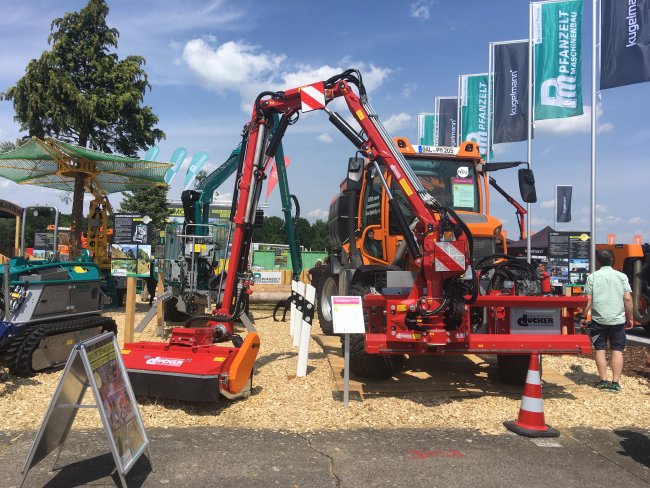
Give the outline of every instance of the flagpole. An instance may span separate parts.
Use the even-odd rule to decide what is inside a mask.
[[[597,8],[600,0],[593,0],[592,5],[592,80],[591,107],[591,185],[590,226],[591,237],[590,246],[590,270],[593,274],[595,270],[595,257],[596,247],[595,243],[596,235],[596,150],[597,114],[597,35],[599,31],[598,16]]]
[[[528,169],[532,169],[532,127],[534,119],[533,108],[534,86],[533,69],[534,61],[533,57],[534,53],[533,46],[534,39],[533,24],[533,2],[529,3],[529,32],[528,79],[528,118],[527,131],[528,135],[527,150]],[[527,202],[527,220],[526,224],[527,240],[526,246],[527,252],[527,262],[531,263],[531,204]]]
[[[488,88],[487,115],[487,145],[486,162],[490,163],[491,135],[492,137],[491,131],[493,112],[492,114],[493,82],[493,57],[494,43],[490,41],[489,45],[488,68]],[[486,208],[487,212],[489,212],[489,208]]]
[[[458,81],[457,112],[457,129],[455,145],[458,147],[461,141],[460,140],[462,136],[462,96],[461,92],[462,86],[462,82],[461,80],[464,75],[459,75]]]

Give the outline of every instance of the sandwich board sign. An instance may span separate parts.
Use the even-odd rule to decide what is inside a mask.
[[[125,476],[145,450],[150,461],[151,457],[148,450],[149,443],[138,407],[115,337],[113,333],[105,333],[74,345],[61,378],[49,405],[23,468],[22,486],[30,469],[45,458],[55,449],[59,449],[55,465],[62,450],[79,408],[97,408],[105,430],[122,485],[126,488]],[[81,403],[89,386],[95,401],[95,405],[85,405]]]

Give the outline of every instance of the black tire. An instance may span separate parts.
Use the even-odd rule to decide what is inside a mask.
[[[391,378],[402,366],[404,359],[403,355],[370,354],[365,351],[365,334],[352,334],[350,337],[350,370],[356,375],[362,378],[385,380]],[[359,285],[352,285],[349,291],[349,295],[364,296],[370,291]],[[364,309],[364,320],[367,324],[367,317]],[[344,338],[341,338],[343,348],[344,346]]]
[[[338,274],[334,274],[328,266],[323,272],[317,288],[318,292],[317,297],[317,310],[320,326],[323,333],[328,336],[334,335],[333,326],[331,302],[331,297],[338,294]]]
[[[647,335],[650,335],[650,324],[647,324],[643,325],[644,330]]]
[[[526,380],[528,369],[530,362],[530,355],[513,355],[499,354],[497,357],[498,368],[500,377],[504,383],[514,385],[524,385]],[[540,363],[540,373],[541,375],[542,366]]]

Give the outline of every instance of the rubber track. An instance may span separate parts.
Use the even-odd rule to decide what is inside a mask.
[[[61,368],[65,363],[50,368],[34,371],[31,366],[32,353],[38,348],[41,340],[45,337],[62,334],[102,326],[102,332],[110,332],[117,333],[117,326],[112,318],[103,316],[88,316],[67,321],[39,324],[35,324],[14,340],[7,350],[4,360],[9,367],[9,372],[17,376],[29,377],[41,372]]]

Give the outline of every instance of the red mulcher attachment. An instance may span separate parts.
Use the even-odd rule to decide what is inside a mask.
[[[136,396],[155,397],[195,402],[213,402],[219,400],[220,395],[233,399],[249,394],[255,360],[259,351],[260,341],[258,334],[251,331],[242,342],[239,336],[228,334],[228,324],[218,324],[214,327],[194,328],[174,328],[169,343],[148,342],[126,343],[121,353]],[[215,336],[218,340],[231,339],[235,343],[231,347],[215,344]]]

